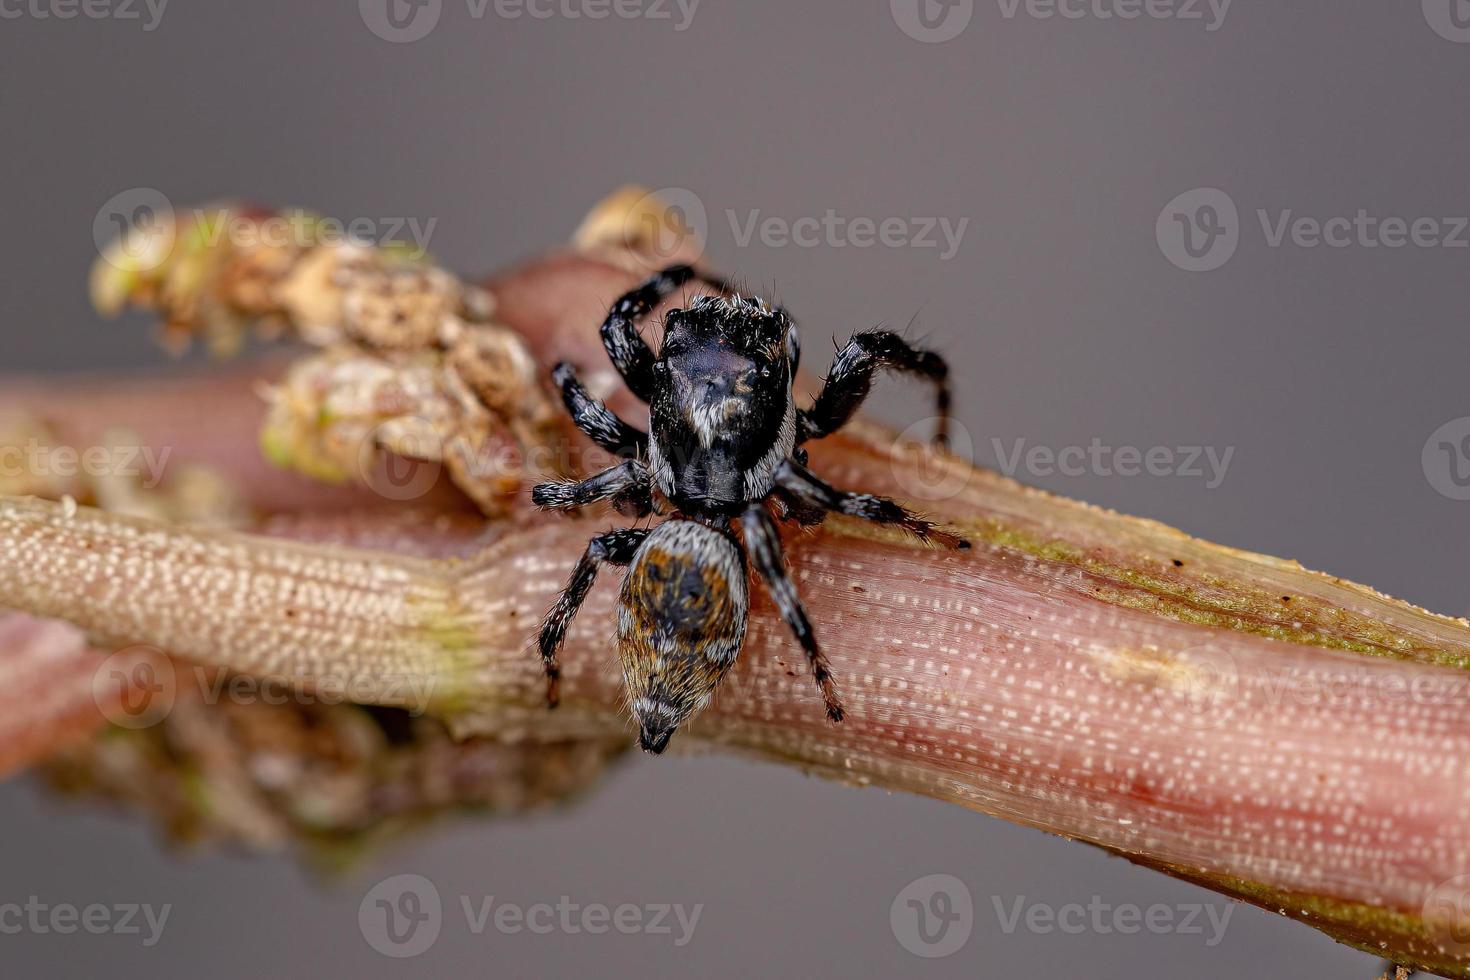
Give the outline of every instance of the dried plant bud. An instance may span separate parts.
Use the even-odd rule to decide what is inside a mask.
[[[358,481],[393,499],[410,499],[429,492],[438,473],[432,468],[391,475],[384,472],[383,453],[444,465],[453,481],[488,514],[503,513],[528,478],[525,461],[528,449],[516,432],[537,433],[520,418],[499,416],[472,394],[434,351],[402,356],[391,363],[363,350],[340,346],[296,362],[280,385],[266,391],[270,407],[262,435],[262,448],[271,462],[327,482]],[[522,392],[533,376],[514,379]]]
[[[456,279],[439,269],[377,263],[356,263],[343,269],[336,278],[342,289],[342,324],[347,339],[378,349],[411,351],[426,349],[438,344],[445,330],[453,324],[460,311],[460,285]]]
[[[528,456],[554,458],[548,442],[562,431],[558,413],[533,358],[516,332],[489,323],[495,307],[492,295],[391,244],[377,247],[324,235],[321,219],[302,211],[280,213],[219,206],[197,210],[152,231],[149,241],[168,245],[128,262],[140,250],[122,240],[93,267],[92,296],[100,311],[113,314],[129,303],[161,311],[166,343],[176,350],[203,336],[216,354],[234,353],[250,330],[270,336],[288,333],[329,352],[297,364],[285,381],[270,393],[271,410],[261,440],[270,460],[316,478],[336,482],[358,479],[398,499],[426,492],[431,481],[421,472],[401,487],[381,481],[384,452],[446,465],[453,481],[488,513],[500,513],[525,483]]]

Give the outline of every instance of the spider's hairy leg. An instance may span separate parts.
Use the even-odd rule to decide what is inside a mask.
[[[548,510],[567,510],[605,500],[612,500],[621,505],[627,505],[640,516],[650,513],[653,509],[650,474],[646,465],[640,460],[628,460],[581,481],[553,481],[539,484],[532,489],[532,501],[537,507]]]
[[[564,404],[574,423],[600,447],[616,455],[627,457],[643,455],[647,448],[648,437],[646,433],[624,421],[588,392],[578,378],[575,370],[569,363],[561,362],[553,369],[552,378],[560,392]]]
[[[763,504],[758,502],[745,510],[742,519],[746,546],[752,561],[764,581],[781,614],[805,652],[824,702],[828,717],[835,722],[842,722],[845,712],[835,689],[828,660],[820,649],[808,616],[787,570],[776,525]]]
[[[951,402],[948,365],[938,353],[912,346],[898,334],[888,331],[875,330],[857,334],[838,352],[822,389],[812,408],[799,413],[798,442],[830,435],[848,423],[869,394],[874,376],[878,370],[886,368],[916,375],[932,383],[936,394],[936,429],[934,439],[940,446],[947,445]]]
[[[818,508],[864,519],[878,524],[900,527],[923,541],[957,549],[967,549],[971,546],[966,540],[943,530],[907,510],[892,500],[876,495],[841,491],[827,484],[804,466],[791,458],[780,463],[775,475],[778,491],[809,509]]]
[[[675,265],[662,270],[614,302],[601,328],[601,339],[610,359],[631,391],[644,402],[651,401],[655,384],[653,367],[656,359],[653,352],[637,330],[639,322],[676,290],[693,281],[702,281],[722,292],[728,291],[728,285],[722,281],[704,276],[690,265]]]
[[[647,529],[621,529],[610,531],[592,539],[575,567],[566,587],[544,619],[538,635],[538,646],[547,678],[547,701],[549,707],[555,707],[559,701],[560,668],[558,654],[572,620],[585,600],[595,580],[599,567],[603,564],[627,566],[649,533]]]

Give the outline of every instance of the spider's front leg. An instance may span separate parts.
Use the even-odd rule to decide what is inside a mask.
[[[549,707],[555,707],[559,701],[560,666],[558,655],[571,622],[585,600],[595,580],[599,567],[604,564],[627,566],[633,559],[639,547],[650,532],[645,529],[622,529],[608,532],[593,539],[575,567],[567,585],[544,620],[538,635],[538,646],[547,678],[547,701]]]
[[[745,509],[742,518],[745,542],[753,563],[763,579],[782,616],[803,649],[811,666],[814,678],[822,696],[828,717],[835,722],[842,722],[845,712],[835,689],[828,659],[820,649],[808,616],[787,570],[776,525],[762,503],[758,502]]]
[[[968,541],[940,529],[932,523],[914,514],[888,498],[870,494],[841,491],[827,484],[804,466],[792,459],[787,459],[779,465],[774,476],[778,492],[791,498],[796,506],[824,511],[833,511],[884,525],[899,527],[926,542],[957,549],[969,549]]]
[[[798,443],[827,436],[847,424],[870,392],[873,378],[878,370],[886,368],[916,375],[931,382],[935,389],[937,423],[934,441],[941,446],[947,445],[951,402],[947,362],[937,353],[913,346],[897,334],[890,331],[868,331],[856,335],[838,352],[822,389],[812,408],[799,413]]]
[[[720,280],[703,276],[690,265],[676,265],[662,270],[615,302],[601,328],[601,338],[610,359],[631,391],[645,403],[652,400],[655,384],[653,367],[656,359],[653,352],[638,331],[638,323],[677,289],[693,281],[701,281],[721,292],[729,292],[728,284]]]
[[[633,457],[645,455],[648,442],[648,434],[624,421],[586,390],[578,378],[575,369],[569,364],[562,362],[553,367],[552,378],[561,394],[563,402],[574,423],[600,447],[618,456]]]
[[[551,481],[536,485],[532,491],[532,501],[539,508],[550,510],[567,510],[588,505],[603,500],[611,500],[621,509],[630,509],[640,517],[653,511],[651,476],[646,464],[642,460],[632,459],[602,471],[582,481]]]

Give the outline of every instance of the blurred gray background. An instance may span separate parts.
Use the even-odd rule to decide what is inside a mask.
[[[398,3],[395,30],[381,0],[202,2],[94,1],[89,13],[59,0],[0,0],[0,98],[4,369],[46,372],[160,365],[143,317],[102,325],[88,309],[84,287],[99,207],[130,188],[154,188],[182,207],[229,195],[351,218],[436,220],[429,247],[458,270],[480,274],[564,240],[591,204],[624,181],[688,190],[706,207],[713,265],[774,289],[799,316],[814,367],[830,356],[829,338],[888,321],[946,350],[958,370],[959,412],[980,463],[996,465],[1017,446],[1209,447],[1234,453],[1218,487],[1209,476],[1017,471],[1028,482],[1332,572],[1448,614],[1470,612],[1465,556],[1470,505],[1421,452],[1439,427],[1470,415],[1465,324],[1470,298],[1465,90],[1470,78],[1470,4],[1455,0],[1249,2],[1156,4],[1176,16],[1106,17],[1128,1],[1074,0],[1063,8],[988,0],[918,9],[914,0],[807,0],[801,3],[654,0]],[[57,803],[23,781],[0,788],[0,901],[173,903],[161,943],[123,936],[0,935],[0,970],[8,976],[630,976],[842,973],[947,977],[1369,977],[1375,962],[1286,920],[1238,907],[1216,945],[1205,915],[1203,936],[1006,931],[996,904],[1226,905],[1222,900],[1079,846],[927,800],[855,790],[741,760],[634,759],[586,804],[523,824],[463,821],[417,839],[342,883],[322,884],[286,861],[167,854],[138,822]],[[490,894],[502,902],[703,903],[691,942],[660,935],[474,935],[458,905]],[[385,959],[359,933],[358,903],[376,880],[402,872],[428,876],[446,902],[438,943],[415,960]],[[957,876],[974,896],[974,934],[949,958],[917,958],[894,936],[889,905],[910,881],[936,872]],[[1271,239],[1280,219],[1356,217],[1436,220],[1399,248],[1354,229],[1340,247]],[[750,220],[824,218],[901,219],[889,243],[861,247],[861,224],[801,244],[743,230]],[[918,417],[922,391],[885,383],[873,409],[896,423]],[[968,223],[953,255],[914,240],[929,218]],[[1196,261],[1182,250],[1183,220],[1203,249],[1213,214],[1223,235]],[[1201,208],[1199,187],[1222,190],[1239,214]]]

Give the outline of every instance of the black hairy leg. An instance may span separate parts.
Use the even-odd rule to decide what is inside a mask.
[[[945,531],[909,511],[890,499],[870,494],[841,491],[829,485],[796,461],[789,459],[779,465],[775,475],[776,486],[783,495],[792,498],[795,506],[833,511],[884,525],[899,527],[926,542],[957,549],[969,549],[969,542]]]
[[[564,404],[574,423],[600,447],[616,455],[627,457],[646,455],[648,437],[646,433],[624,421],[588,392],[578,379],[575,368],[562,361],[553,368],[552,378],[560,392]]]
[[[728,292],[728,284],[720,280],[703,276],[690,265],[675,265],[662,270],[614,302],[601,328],[601,338],[610,359],[631,391],[644,402],[651,401],[655,389],[654,369],[655,355],[638,331],[639,322],[676,290],[693,281],[701,281],[722,292]]]
[[[742,519],[746,547],[752,562],[762,577],[783,618],[804,650],[825,705],[828,718],[839,723],[846,714],[835,689],[828,660],[820,649],[808,616],[787,570],[776,525],[762,503],[757,502],[744,511]]]
[[[610,531],[591,540],[584,554],[575,567],[566,587],[544,619],[538,635],[538,646],[547,678],[547,705],[554,708],[559,702],[560,668],[558,654],[571,622],[587,597],[601,565],[628,566],[649,532],[645,529],[622,529]]]
[[[947,363],[937,353],[912,346],[899,335],[890,331],[869,331],[855,335],[836,355],[823,387],[812,408],[799,413],[798,443],[830,435],[848,423],[869,394],[874,376],[881,369],[890,369],[916,375],[932,383],[936,392],[936,429],[934,439],[940,446],[947,445],[951,402]]]
[[[646,463],[635,459],[609,468],[582,481],[555,481],[538,484],[532,489],[532,501],[538,507],[549,510],[567,510],[610,499],[620,508],[642,516],[652,512],[651,479]]]

